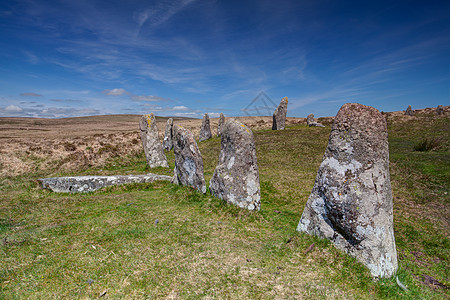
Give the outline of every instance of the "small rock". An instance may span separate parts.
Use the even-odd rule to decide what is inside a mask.
[[[313,115],[312,113],[307,116],[307,125],[310,127],[326,127],[322,124],[317,122],[315,118],[314,117],[314,113]]]
[[[442,105],[438,105],[438,107],[436,109],[436,114],[439,115],[443,115],[444,113],[444,109]]]
[[[409,105],[406,110],[405,113],[405,115],[414,116],[414,113],[411,107],[411,105]]]

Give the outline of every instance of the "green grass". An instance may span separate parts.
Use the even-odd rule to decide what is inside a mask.
[[[89,194],[58,194],[40,189],[35,180],[40,177],[94,174],[102,175],[155,173],[173,175],[173,151],[168,153],[170,168],[148,169],[143,155],[116,158],[104,167],[67,172],[55,169],[25,176],[0,178],[0,298],[10,299],[21,298],[45,299],[50,298],[98,298],[105,290],[107,298],[171,298],[194,299],[202,298],[309,299],[449,299],[448,288],[431,286],[424,283],[423,275],[429,275],[448,287],[449,239],[448,233],[449,205],[449,159],[448,136],[443,137],[443,146],[439,151],[425,152],[413,151],[414,143],[435,131],[448,127],[448,120],[437,119],[431,126],[425,128],[410,124],[389,123],[391,172],[394,200],[394,223],[399,262],[399,280],[408,287],[408,292],[399,288],[394,279],[373,280],[365,267],[332,246],[328,241],[296,232],[296,227],[310,192],[328,140],[330,128],[309,128],[304,125],[292,126],[283,131],[260,130],[255,132],[261,187],[261,212],[251,212],[228,205],[209,195],[203,195],[188,187],[179,187],[166,182],[111,187]],[[206,180],[208,184],[218,160],[221,139],[215,138],[198,144],[203,156]],[[313,250],[305,252],[313,244]]]

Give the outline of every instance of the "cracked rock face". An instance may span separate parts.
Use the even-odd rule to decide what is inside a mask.
[[[241,123],[235,120],[228,120],[222,128],[221,144],[221,148],[218,165],[210,181],[210,190],[213,195],[237,206],[251,210],[259,210],[261,205],[260,200],[260,193],[259,172],[257,164],[256,151],[253,134],[250,129]]]
[[[322,124],[317,122],[315,118],[314,117],[314,113],[313,115],[312,113],[307,116],[307,125],[310,127],[326,127]]]
[[[286,118],[288,101],[288,97],[283,97],[279,105],[273,114],[273,123],[272,130],[284,130],[285,128],[285,122]]]
[[[173,147],[173,119],[171,118],[169,118],[166,125],[164,138],[163,141],[163,148],[168,151],[170,151]]]
[[[224,113],[220,113],[220,115],[218,125],[218,136],[221,136],[222,130],[222,128],[225,122],[225,118],[223,114]]]
[[[210,126],[210,122],[208,114],[205,114],[203,118],[200,133],[199,138],[199,142],[210,139],[212,136]]]
[[[205,194],[206,192],[206,187],[203,170],[203,160],[193,135],[190,131],[177,125],[173,125],[173,144],[175,159],[174,177],[173,177],[172,183],[190,186]]]
[[[150,168],[159,167],[169,167],[168,163],[158,136],[158,130],[156,124],[156,119],[153,113],[147,115],[143,115],[139,123],[140,127],[140,134],[143,145],[146,158],[148,164]]]
[[[48,189],[54,192],[65,193],[82,193],[95,191],[104,187],[132,183],[142,183],[153,182],[157,180],[165,180],[170,181],[171,177],[169,176],[152,174],[147,174],[145,175],[127,175],[105,176],[89,176],[67,177],[56,177],[39,179],[43,188]]]
[[[330,239],[336,247],[348,253],[369,268],[372,275],[378,277],[389,277],[395,274],[398,268],[393,226],[393,205],[389,169],[389,158],[386,121],[380,112],[374,108],[360,104],[348,103],[342,106],[333,123],[328,145],[322,162],[319,168],[313,189],[296,230]]]
[[[413,109],[412,111],[411,105],[409,105],[405,112],[405,115],[414,116]]]

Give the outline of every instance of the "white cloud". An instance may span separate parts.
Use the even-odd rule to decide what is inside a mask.
[[[4,110],[4,111],[14,113],[18,112],[22,112],[23,110],[23,109],[15,105],[11,105],[7,106]]]
[[[128,93],[125,89],[119,88],[115,88],[111,90],[105,89],[107,90],[102,91],[103,94],[111,96],[118,96],[126,94],[128,94]]]
[[[183,111],[190,110],[188,107],[184,106],[175,106],[171,109],[177,111]]]
[[[131,99],[137,101],[169,101],[169,99],[157,96],[149,95],[135,95],[131,96]]]
[[[209,112],[208,115],[209,117],[214,118],[220,117],[220,113],[214,112]]]
[[[20,96],[36,97],[43,97],[41,96],[43,95],[32,92],[28,92],[26,93],[21,93]]]

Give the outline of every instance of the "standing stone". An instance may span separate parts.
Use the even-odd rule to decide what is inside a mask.
[[[199,142],[210,139],[212,136],[210,126],[210,122],[209,117],[207,113],[206,112],[203,118],[200,133],[199,138]]]
[[[273,123],[272,130],[284,130],[285,128],[285,122],[286,118],[288,101],[288,97],[283,97],[279,105],[273,114]]]
[[[409,105],[405,112],[405,115],[414,116],[413,109],[412,111],[411,105]]]
[[[221,136],[222,130],[222,128],[225,122],[225,118],[223,114],[224,113],[220,113],[220,115],[218,125],[218,136]]]
[[[203,160],[193,135],[190,131],[174,124],[173,129],[173,144],[175,159],[174,177],[172,182],[176,184],[187,185],[192,187],[203,193],[206,193],[206,187],[203,170]]]
[[[322,124],[317,122],[315,118],[314,117],[314,113],[313,115],[312,113],[307,116],[307,125],[310,127],[314,127],[312,126],[319,127],[326,127]]]
[[[251,210],[260,210],[260,193],[259,172],[257,164],[255,143],[252,131],[247,127],[241,123],[235,120],[228,120],[222,128],[221,144],[221,148],[218,165],[210,181],[210,190],[213,195],[237,206]]]
[[[436,114],[439,115],[443,115],[444,113],[444,109],[442,105],[438,105],[437,109],[436,110]]]
[[[393,205],[389,169],[389,156],[387,127],[385,119],[379,111],[372,107],[351,103],[342,105],[333,123],[328,145],[322,162],[319,168],[312,192],[308,200],[297,229],[299,231],[330,239],[336,247],[348,253],[369,268],[372,275],[378,277],[389,277],[395,274],[398,267],[393,227]]]
[[[168,163],[158,136],[158,130],[156,124],[156,119],[153,113],[147,115],[143,115],[139,123],[140,127],[140,134],[143,145],[146,158],[148,164],[150,168],[159,167],[169,167]]]
[[[173,119],[171,118],[170,117],[167,121],[167,122],[165,130],[165,135],[163,141],[163,148],[168,151],[170,151],[173,147]]]

